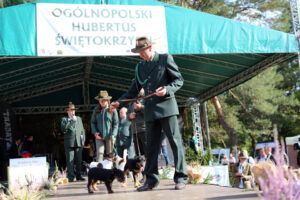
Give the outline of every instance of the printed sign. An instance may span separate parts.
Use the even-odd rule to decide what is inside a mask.
[[[36,157],[34,158],[30,158],[10,159],[9,161],[10,165],[9,170],[9,187],[11,190],[22,187],[27,185],[34,188],[40,186],[47,180],[48,180],[48,168],[46,162],[46,157]]]
[[[199,171],[199,172],[202,176],[200,183],[201,182],[205,181],[203,180],[210,177],[211,179],[209,182],[209,184],[215,184],[217,185],[230,187],[228,165],[223,165],[225,166],[212,166],[214,167],[207,166],[203,166]]]
[[[168,48],[164,6],[140,6],[118,5],[99,5],[77,4],[68,4],[36,3],[37,31],[37,50],[38,56],[76,56],[109,55],[135,55],[130,50],[135,47],[137,37],[146,36],[156,43],[153,47],[158,53],[168,53]]]

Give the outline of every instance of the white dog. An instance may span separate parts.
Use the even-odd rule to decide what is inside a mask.
[[[115,164],[116,168],[122,170],[123,172],[125,167],[126,161],[126,159],[122,158],[117,155],[117,156],[114,157],[113,161]]]

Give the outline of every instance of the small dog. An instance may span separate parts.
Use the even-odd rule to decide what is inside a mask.
[[[145,177],[143,173],[144,169],[145,158],[142,156],[140,156],[134,159],[128,159],[125,165],[124,170],[125,181],[123,185],[123,187],[126,187],[127,183],[127,176],[130,171],[133,172],[134,186],[137,187],[141,186],[141,183],[139,181],[139,173],[142,173],[143,177],[144,180],[145,178]],[[144,181],[145,183],[145,180]]]
[[[92,168],[96,167],[100,168],[109,169],[113,169],[113,164],[114,160],[113,155],[111,152],[109,155],[108,153],[108,157],[107,155],[102,162],[91,162],[89,165],[89,169]]]
[[[202,175],[200,173],[196,172],[192,169],[187,169],[188,177],[188,183],[190,184],[194,181],[198,183],[200,183]]]
[[[121,157],[117,155],[117,156],[114,157],[113,160],[114,165],[116,168],[122,170],[123,172],[125,167],[126,161],[126,159],[122,158]]]
[[[88,173],[88,183],[87,185],[89,194],[90,193],[94,193],[94,191],[98,191],[97,187],[96,186],[97,181],[102,181],[105,183],[108,193],[112,193],[114,192],[112,189],[112,184],[115,178],[116,179],[122,183],[125,181],[124,173],[120,170],[115,168],[111,169],[107,169],[95,167],[93,168],[91,168]]]

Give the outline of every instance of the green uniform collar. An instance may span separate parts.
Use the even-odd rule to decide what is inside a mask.
[[[159,60],[159,54],[155,52],[154,56],[152,60],[153,61],[158,62]]]
[[[135,73],[136,87],[138,88],[137,82],[138,83],[143,87],[147,84],[148,79],[146,79],[143,81],[141,80],[138,73],[139,63],[138,63],[135,68]],[[153,57],[151,61],[141,61],[144,62],[151,62],[153,61],[158,62],[159,60],[159,54],[155,52]]]

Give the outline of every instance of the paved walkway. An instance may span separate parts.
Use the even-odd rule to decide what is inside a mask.
[[[173,200],[194,200],[192,199],[219,200],[239,199],[246,200],[257,200],[259,199],[255,191],[245,191],[240,189],[203,184],[189,184],[185,190],[174,190],[174,184],[172,180],[162,180],[159,186],[151,191],[143,192],[137,192],[129,178],[129,183],[127,188],[123,188],[118,182],[114,182],[113,189],[115,193],[111,194],[108,194],[104,184],[98,185],[97,186],[99,190],[93,194],[88,194],[86,185],[86,181],[84,182],[77,182],[71,183],[64,185],[59,186],[56,195],[47,198],[50,200],[117,200]]]

